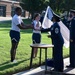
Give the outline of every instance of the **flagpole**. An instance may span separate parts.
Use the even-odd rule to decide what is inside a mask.
[[[43,26],[45,19],[46,18],[49,7],[49,5],[46,10],[45,14],[42,25]]]

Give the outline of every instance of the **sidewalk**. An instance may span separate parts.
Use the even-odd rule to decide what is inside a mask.
[[[7,21],[12,19],[12,17],[0,17],[0,21]]]
[[[33,69],[26,71],[25,71],[15,74],[12,75],[52,75],[50,74],[45,74],[45,66],[43,66],[45,65],[41,66],[35,69]],[[67,74],[67,75],[71,74],[69,75],[75,75],[75,67],[74,69],[70,68],[66,68],[66,65],[69,65],[69,58],[65,58],[67,59],[64,59],[64,71],[65,75]],[[47,67],[49,71],[50,69],[51,71],[52,67],[48,67]],[[57,75],[59,74],[51,74],[53,75]],[[62,73],[60,75],[64,75]]]
[[[13,20],[12,19],[12,17],[0,17],[0,22],[5,21]],[[22,17],[22,19],[26,19],[26,17]]]

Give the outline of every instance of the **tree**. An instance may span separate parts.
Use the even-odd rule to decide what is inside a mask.
[[[75,0],[49,0],[49,4],[55,12],[59,12],[60,11],[61,12],[67,10],[65,11],[69,11],[71,9],[75,9]]]
[[[29,11],[27,12],[31,13],[31,14],[33,18],[33,14],[37,12],[41,13],[43,9],[44,10],[47,6],[48,0],[22,0],[22,3],[20,4],[24,10]]]
[[[49,0],[49,4],[54,11],[56,12],[60,11],[61,8],[60,7],[63,0]]]

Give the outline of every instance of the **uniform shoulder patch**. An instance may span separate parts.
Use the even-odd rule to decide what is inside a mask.
[[[55,28],[55,33],[58,34],[59,33],[59,29],[57,28]]]

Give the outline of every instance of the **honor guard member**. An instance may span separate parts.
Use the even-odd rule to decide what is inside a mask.
[[[63,47],[64,41],[60,31],[60,25],[59,27],[58,23],[60,20],[59,16],[55,15],[52,17],[53,25],[52,24],[51,28],[45,29],[43,31],[43,29],[40,31],[45,32],[50,31],[51,32],[51,36],[52,42],[54,46],[53,53],[53,59],[54,67],[54,71],[63,72],[63,67],[64,69],[63,62]]]
[[[64,68],[63,63],[63,47],[64,41],[60,31],[60,27],[57,22],[61,21],[60,20],[60,18],[56,15],[54,15],[52,19],[53,23],[54,23],[51,27],[51,37],[53,41],[54,47],[53,55],[54,63],[54,70],[57,71],[63,72],[63,66]]]
[[[70,54],[70,65],[66,67],[75,68],[75,10],[71,10],[70,13],[71,17],[70,28],[70,52],[69,50]]]

